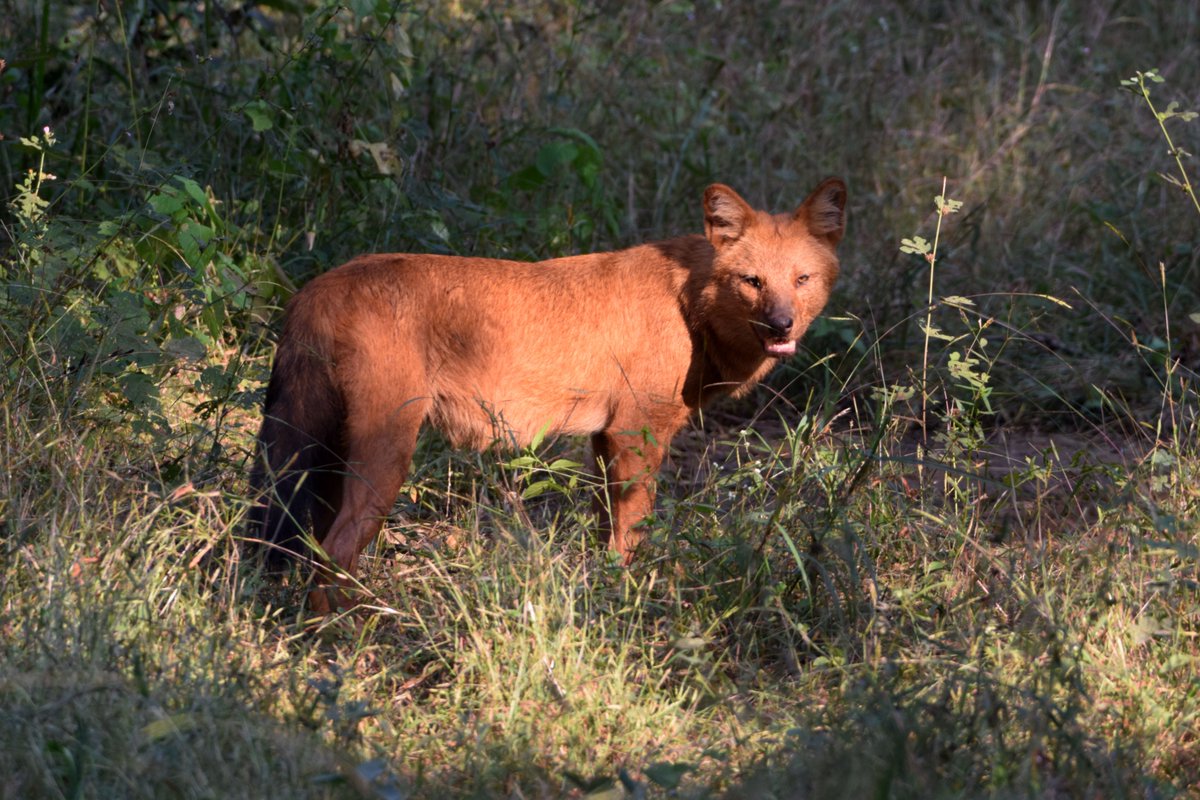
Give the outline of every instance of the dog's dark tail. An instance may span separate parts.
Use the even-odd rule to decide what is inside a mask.
[[[345,468],[341,444],[345,402],[332,376],[330,348],[305,327],[306,319],[293,307],[279,344],[266,395],[263,423],[259,435],[250,482],[254,504],[248,516],[248,539],[264,550],[268,565],[281,568],[294,556],[309,553],[303,534],[310,530],[318,542],[325,537],[340,504],[341,486]]]

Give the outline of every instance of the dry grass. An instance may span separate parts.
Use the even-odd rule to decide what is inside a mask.
[[[945,4],[903,9],[882,3],[426,4],[151,3],[0,3],[0,100],[7,143],[51,125],[42,184],[23,184],[43,155],[22,145],[0,147],[0,185],[18,187],[3,216],[0,448],[0,797],[643,797],[1171,797],[1197,794],[1197,522],[1198,220],[1185,195],[1155,174],[1175,170],[1153,116],[1119,81],[1156,65],[1155,103],[1195,107],[1200,15],[1187,4],[1130,7]],[[304,618],[302,572],[271,579],[239,556],[247,458],[271,349],[264,327],[292,286],[356,251],[393,249],[539,258],[696,230],[701,187],[721,179],[761,206],[783,207],[825,173],[847,177],[853,203],[840,292],[799,356],[751,401],[714,408],[676,441],[644,559],[625,571],[592,545],[588,480],[560,473],[560,489],[527,501],[519,495],[559,454],[583,462],[578,443],[553,443],[519,461],[450,453],[437,437],[424,438],[410,487],[363,577],[373,611],[318,623]],[[943,176],[962,211],[942,219],[930,309],[928,261],[898,251],[902,238],[932,237]],[[1195,126],[1168,119],[1177,145],[1195,151]]]

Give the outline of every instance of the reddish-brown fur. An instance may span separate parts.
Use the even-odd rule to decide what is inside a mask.
[[[772,215],[753,209],[729,187],[713,184],[704,193],[705,233],[619,251],[532,263],[427,255],[372,255],[360,257],[313,280],[291,300],[271,377],[252,484],[265,498],[253,509],[252,528],[267,541],[293,549],[302,530],[309,525],[328,557],[352,577],[362,548],[375,538],[405,479],[422,423],[433,424],[458,446],[482,449],[497,443],[520,447],[545,427],[555,433],[588,435],[608,485],[610,513],[606,528],[608,544],[628,562],[640,539],[636,526],[652,509],[654,478],[668,444],[693,411],[715,396],[745,393],[787,354],[825,305],[839,270],[835,250],[844,232],[845,184],[829,178],[792,214]],[[348,602],[342,591],[317,591],[309,598],[318,612]]]

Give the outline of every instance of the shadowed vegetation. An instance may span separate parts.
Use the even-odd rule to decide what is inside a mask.
[[[1196,676],[1200,523],[1197,372],[1200,368],[1200,211],[1192,184],[1200,141],[1200,8],[1188,3],[663,3],[146,0],[0,0],[0,360],[0,797],[1172,797],[1200,790]],[[801,348],[752,398],[715,407],[676,439],[642,558],[622,570],[592,543],[591,479],[581,443],[566,440],[496,457],[452,452],[436,435],[424,437],[396,514],[363,571],[372,611],[315,623],[304,618],[304,570],[273,578],[239,556],[250,455],[281,306],[302,282],[361,251],[420,251],[531,259],[617,247],[700,230],[703,187],[728,182],[757,207],[790,208],[824,175],[845,176],[851,197],[839,290]],[[566,339],[589,334],[547,313]]]

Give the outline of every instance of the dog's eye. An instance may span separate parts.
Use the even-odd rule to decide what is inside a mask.
[[[805,284],[809,281],[810,276],[807,274],[803,274],[798,276],[796,280],[796,285],[801,286]]]
[[[748,285],[756,289],[760,289],[762,285],[761,279],[754,275],[747,274],[741,276],[742,281]]]

